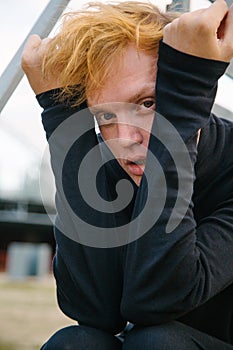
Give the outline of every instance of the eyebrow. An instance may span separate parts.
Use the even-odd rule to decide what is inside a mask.
[[[131,102],[139,99],[144,95],[148,94],[148,90],[149,92],[149,96],[153,91],[153,97],[155,97],[155,84],[150,84],[152,83],[148,84],[147,84],[142,87],[140,91],[138,91],[135,95],[131,96],[130,97],[128,100],[129,103],[133,103]]]
[[[90,112],[94,115],[99,113],[103,113],[107,111],[103,109],[105,108],[103,107],[102,106],[106,105],[105,104],[101,104],[99,105],[97,105],[93,107],[94,106],[89,107]],[[109,103],[106,103],[107,106]],[[101,108],[100,107],[101,105]]]
[[[142,88],[133,95],[129,97],[126,101],[122,101],[122,103],[132,103],[135,101],[139,100],[143,96],[149,94],[147,95],[152,95],[152,93],[154,98],[155,96],[155,84],[148,83],[148,84],[143,85]],[[108,105],[112,103],[119,103],[117,102],[105,102],[107,103],[102,103],[98,105],[88,107],[93,114],[98,113],[104,112],[106,111],[104,107],[106,105]]]

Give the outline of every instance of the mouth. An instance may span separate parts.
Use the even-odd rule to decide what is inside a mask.
[[[130,174],[137,176],[142,176],[144,172],[146,161],[146,159],[144,158],[137,158],[133,159],[126,159],[123,161],[124,165],[128,170]]]
[[[130,164],[143,165],[145,165],[145,160],[139,159],[141,160],[134,161],[130,161]]]

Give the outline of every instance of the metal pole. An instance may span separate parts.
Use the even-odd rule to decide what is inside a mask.
[[[233,2],[233,0],[225,0],[229,8],[232,4]],[[215,2],[215,0],[209,0],[211,3]]]
[[[43,38],[47,36],[51,31],[65,8],[70,0],[51,0],[44,10],[31,30],[4,71],[0,78],[0,113],[10,97],[16,88],[22,78],[24,74],[21,68],[21,57],[24,46],[28,37],[32,34],[37,34]]]
[[[169,4],[167,10],[170,11],[184,12],[188,12],[190,9],[190,0],[173,0],[170,6]]]

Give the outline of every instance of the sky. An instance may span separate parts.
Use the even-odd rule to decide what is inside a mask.
[[[11,198],[24,196],[25,184],[26,181],[31,182],[38,181],[38,175],[40,171],[40,163],[47,143],[40,119],[41,109],[37,103],[34,94],[30,88],[26,78],[24,77],[2,111],[0,118],[0,197]],[[0,25],[1,33],[5,33],[0,38],[1,51],[0,70],[0,75],[2,73],[31,29],[41,13],[49,2],[48,0],[33,1],[27,0],[10,0],[1,4]],[[75,0],[77,1],[70,1],[69,6],[65,11],[72,10],[82,5],[85,1]],[[38,193],[34,194],[37,198]]]
[[[45,136],[40,119],[41,110],[36,101],[34,94],[31,90],[25,76],[11,97],[2,112],[0,116],[0,197],[16,197],[21,195],[25,187],[25,178],[30,183],[37,179],[41,161],[46,144]],[[0,25],[0,30],[1,34],[0,39],[1,50],[0,69],[1,75],[18,48],[49,1],[47,0],[34,1],[28,0],[9,0],[1,2]],[[228,77],[222,77],[219,83],[219,88],[216,102],[233,111],[232,100],[233,82]],[[209,6],[208,0],[191,0],[191,11],[199,8]],[[88,1],[84,0],[71,0],[65,11],[74,10],[78,8]],[[152,2],[164,8],[172,0],[153,0]]]

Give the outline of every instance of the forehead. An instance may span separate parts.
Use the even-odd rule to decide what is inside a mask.
[[[104,85],[100,90],[87,93],[88,105],[93,106],[99,104],[115,102],[129,102],[136,103],[135,99],[140,97],[142,95],[151,94],[152,90],[154,91],[155,85],[157,66],[157,53],[149,53],[142,51],[137,51],[135,46],[131,45],[126,48],[121,58],[116,58],[111,67],[111,73]]]

